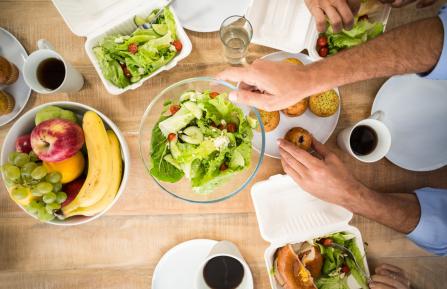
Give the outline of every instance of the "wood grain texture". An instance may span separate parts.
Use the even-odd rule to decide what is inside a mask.
[[[30,0],[10,1],[0,0],[0,25],[15,34],[29,52],[36,49],[36,40],[46,38],[85,76],[86,84],[81,92],[70,94],[39,95],[34,92],[25,111],[39,104],[57,100],[70,100],[91,105],[109,116],[122,129],[130,148],[133,163],[128,186],[122,197],[107,214],[94,222],[77,227],[65,228],[41,224],[30,218],[10,200],[4,187],[0,187],[0,288],[10,289],[129,288],[150,288],[152,273],[162,254],[177,243],[196,238],[229,239],[238,245],[253,271],[256,288],[265,289],[270,288],[267,271],[264,264],[263,253],[269,244],[261,238],[249,194],[250,187],[231,199],[222,203],[203,206],[182,202],[161,191],[148,176],[138,155],[138,129],[141,116],[153,97],[165,87],[182,79],[196,76],[213,75],[226,67],[217,33],[201,33],[187,32],[193,44],[193,52],[172,71],[161,73],[138,89],[119,96],[112,96],[106,92],[84,50],[84,38],[72,34],[50,1],[38,1]],[[356,161],[339,150],[335,143],[336,132],[369,115],[373,99],[385,79],[377,79],[340,87],[342,102],[342,114],[334,135],[329,139],[328,144],[349,167],[355,176],[369,186],[384,192],[402,192],[425,186],[447,187],[447,167],[433,172],[417,173],[403,170],[385,160],[372,164],[364,164]],[[416,289],[443,289],[447,280],[447,258],[432,256],[416,246],[402,235],[372,221],[359,217],[354,217],[352,224],[360,229],[364,239],[368,244],[368,252],[371,268],[382,261],[400,266],[406,270]],[[414,20],[435,15],[441,1],[433,7],[417,11],[413,6],[393,10],[388,25],[389,29]],[[279,161],[267,157],[254,181],[262,180],[273,174],[283,173]],[[275,50],[269,48],[250,45],[249,62]],[[3,140],[12,124],[0,128],[0,140]]]

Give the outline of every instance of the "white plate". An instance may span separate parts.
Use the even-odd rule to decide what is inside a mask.
[[[392,137],[391,148],[386,158],[398,166],[413,171],[428,171],[437,169],[447,165],[447,84],[447,80],[428,80],[414,75],[395,76],[389,79],[379,90],[372,107],[371,114],[379,110],[384,112],[382,120],[389,129]]]
[[[154,271],[152,281],[152,289],[162,289],[195,288],[195,283],[199,269],[203,262],[206,258],[217,241],[204,239],[195,239],[177,245],[164,254],[157,265]]]
[[[224,1],[220,0],[175,0],[172,5],[176,12],[178,17],[184,28],[198,32],[209,32],[218,31],[222,22],[228,17],[234,15],[244,15],[250,1],[248,0],[228,0]]]
[[[325,143],[333,132],[337,124],[339,117],[341,104],[341,100],[338,110],[334,115],[327,117],[319,117],[314,115],[308,108],[305,113],[297,117],[289,117],[280,111],[280,124],[272,131],[265,133],[265,155],[275,158],[280,158],[279,151],[276,140],[284,137],[288,130],[294,127],[301,127],[309,131],[320,142]],[[296,58],[305,64],[311,63],[313,61],[306,55],[301,53],[293,54],[285,52],[276,52],[262,57],[262,59],[273,61],[281,61],[287,58]],[[254,131],[253,145],[255,149],[259,151],[262,139],[260,132]],[[338,95],[339,95],[338,89],[334,88]]]
[[[0,126],[3,126],[13,120],[24,108],[29,99],[31,93],[31,89],[25,83],[22,73],[22,67],[28,55],[26,51],[19,41],[8,31],[0,27],[0,55],[6,58],[11,62],[15,64],[19,70],[19,79],[13,84],[8,86],[0,85],[0,90],[4,90],[14,97],[15,101],[15,106],[12,112],[6,115],[0,116]]]

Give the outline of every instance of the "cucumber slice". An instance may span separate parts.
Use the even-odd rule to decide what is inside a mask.
[[[195,103],[190,101],[183,103],[183,106],[191,112],[197,119],[201,119],[202,115],[202,111],[199,106]]]
[[[234,151],[233,155],[230,161],[229,166],[231,169],[235,169],[239,167],[244,167],[245,163],[245,161],[242,155],[238,150]]]
[[[168,33],[168,28],[166,24],[153,24],[152,27],[155,32],[160,35],[163,36]]]
[[[156,15],[159,11],[161,9],[154,9],[151,13],[146,19],[146,22],[151,22]]]
[[[203,140],[204,138],[202,133],[198,127],[194,126],[190,126],[183,130],[183,134],[181,135],[180,136],[181,139],[186,142],[192,144],[200,144]]]
[[[248,123],[252,129],[255,129],[257,126],[257,119],[250,116],[246,116]]]
[[[137,15],[134,18],[134,23],[138,26],[140,26],[146,23],[146,19],[144,19],[144,18]]]

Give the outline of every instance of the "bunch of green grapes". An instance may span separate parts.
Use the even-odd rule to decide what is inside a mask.
[[[32,150],[29,154],[18,152],[11,152],[8,156],[8,162],[2,166],[2,170],[5,181],[12,198],[22,204],[27,211],[36,216],[43,222],[52,221],[55,217],[55,212],[61,208],[61,204],[65,201],[67,197],[66,193],[62,192],[62,186],[61,182],[62,175],[58,172],[48,172],[35,153]]]

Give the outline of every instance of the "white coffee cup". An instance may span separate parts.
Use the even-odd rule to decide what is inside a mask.
[[[375,162],[383,158],[388,152],[390,148],[391,144],[391,135],[388,128],[386,126],[381,120],[383,117],[383,112],[377,111],[372,115],[368,118],[360,121],[353,125],[343,130],[338,134],[337,139],[337,143],[340,148],[347,152],[360,161],[369,163],[371,162]],[[364,155],[360,155],[355,153],[352,149],[350,143],[351,136],[354,129],[359,126],[367,126],[376,132],[377,139],[377,143],[373,151],[368,154]]]
[[[237,260],[243,266],[244,270],[244,275],[242,281],[236,289],[253,289],[253,279],[251,271],[247,263],[246,263],[236,245],[231,242],[227,241],[220,241],[212,248],[209,254],[202,264],[199,268],[197,275],[196,284],[196,289],[211,289],[206,283],[204,279],[203,272],[204,269],[209,260],[219,256],[224,256],[231,257]]]
[[[73,68],[60,54],[56,52],[53,46],[46,40],[41,39],[36,43],[39,49],[29,55],[24,64],[23,71],[25,81],[29,87],[39,93],[45,94],[59,92],[75,92],[80,90],[84,84],[84,80],[80,72]],[[38,81],[37,74],[38,65],[45,60],[51,58],[55,58],[60,60],[64,63],[65,71],[65,77],[60,86],[53,90],[45,87]]]

